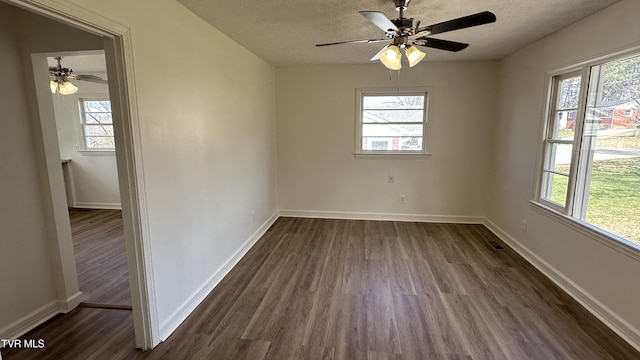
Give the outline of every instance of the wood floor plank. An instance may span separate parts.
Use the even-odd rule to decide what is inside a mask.
[[[402,222],[284,218],[278,220],[173,334],[153,351],[141,352],[134,349],[131,313],[127,311],[79,308],[34,330],[26,337],[46,339],[45,350],[2,349],[4,359],[133,359],[371,359],[419,360],[428,359],[640,359],[640,354],[529,264],[510,248],[496,251],[488,242],[502,242],[481,225],[412,223]],[[113,224],[107,219],[102,221],[107,233],[113,233]],[[79,231],[85,231],[91,226],[83,224]]]
[[[85,297],[85,301],[92,303],[131,306],[131,302],[122,219],[121,210],[101,210],[91,209],[83,210],[71,209],[69,213],[79,286]]]

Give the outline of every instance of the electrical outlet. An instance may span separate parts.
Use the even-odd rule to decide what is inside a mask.
[[[399,199],[399,203],[402,205],[406,204],[405,203],[406,198],[405,195],[400,195]]]
[[[394,183],[395,180],[394,175],[388,175],[388,183]]]

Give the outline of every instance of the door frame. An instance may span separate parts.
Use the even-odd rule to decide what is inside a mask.
[[[8,3],[38,15],[44,16],[103,38],[109,85],[109,92],[112,105],[117,164],[130,286],[131,293],[136,347],[146,351],[160,343],[150,247],[148,242],[149,230],[143,166],[133,67],[131,36],[128,28],[71,3],[52,0],[3,0]],[[69,289],[77,288],[77,277],[75,273],[75,263],[69,264],[74,260],[70,232],[64,228],[69,226],[67,213],[65,223],[60,202],[64,189],[59,186],[59,180],[51,181],[48,195],[54,206],[48,210],[55,230],[52,234],[58,248],[51,252],[56,258],[54,262],[54,274],[57,280],[59,303],[72,307],[77,304],[69,302]],[[47,170],[50,180],[60,176],[59,150],[51,147],[53,141],[57,147],[57,136],[55,132],[42,131]],[[35,91],[48,91],[46,87],[39,86]],[[42,118],[38,121],[45,128],[52,124],[45,124]],[[39,76],[33,75],[37,86]]]

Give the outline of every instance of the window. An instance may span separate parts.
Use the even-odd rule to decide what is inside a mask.
[[[425,139],[427,119],[427,92],[423,90],[396,90],[382,89],[380,90],[358,90],[358,110],[357,123],[356,154],[425,154]]]
[[[640,246],[640,137],[638,133],[640,125],[640,55],[585,65],[575,71],[556,75],[551,78],[551,87],[547,125],[543,142],[543,155],[537,199],[543,205]]]
[[[80,104],[82,127],[82,131],[84,139],[84,149],[88,151],[115,150],[115,144],[111,108],[111,102],[107,99],[81,99]]]

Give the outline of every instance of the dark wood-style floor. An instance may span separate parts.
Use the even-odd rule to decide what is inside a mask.
[[[131,301],[127,267],[121,210],[92,210],[70,210],[69,214],[70,218],[79,285],[80,289],[85,295],[85,302],[99,304],[131,306]]]
[[[6,359],[142,359],[478,359],[640,359],[640,354],[631,347],[511,250],[495,251],[488,241],[500,242],[484,226],[365,221],[280,218],[169,339],[150,352],[134,351],[131,312],[80,308],[39,328],[26,337],[46,339],[45,350],[13,350],[2,352]]]

